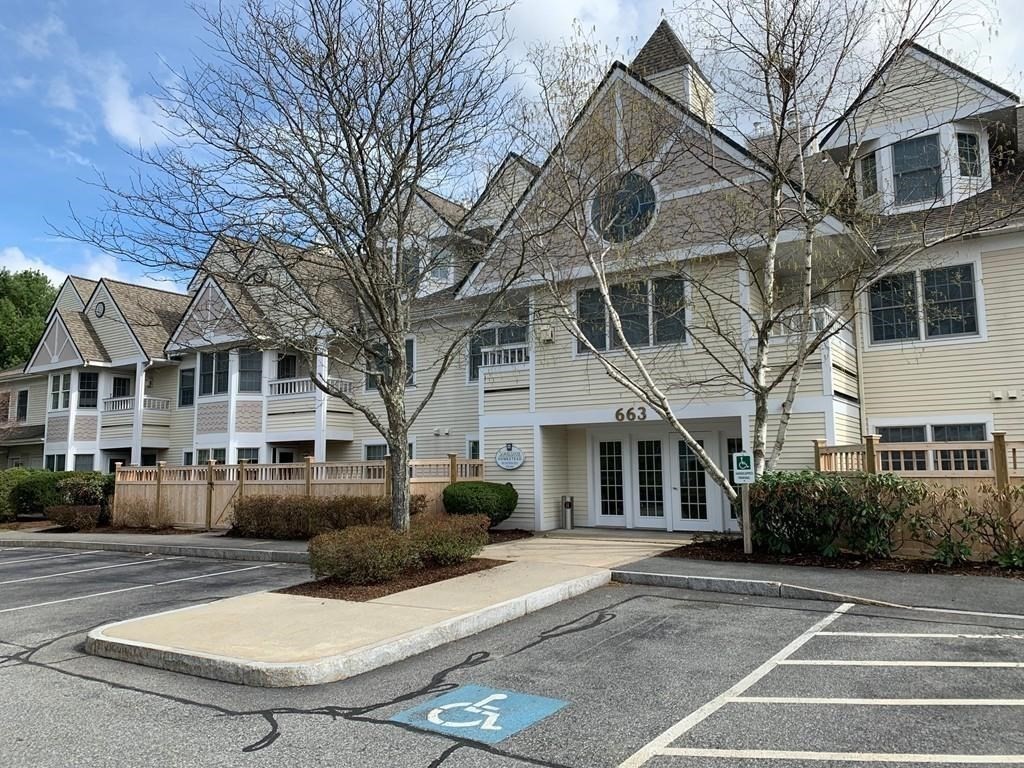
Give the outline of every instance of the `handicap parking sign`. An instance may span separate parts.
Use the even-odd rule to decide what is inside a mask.
[[[490,744],[496,743],[550,716],[566,706],[568,702],[550,698],[472,685],[467,685],[391,717],[391,721],[407,724],[417,728]]]

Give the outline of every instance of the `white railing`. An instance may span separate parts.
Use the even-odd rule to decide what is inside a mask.
[[[529,346],[524,344],[487,348],[481,349],[481,367],[497,367],[524,364],[529,362]]]
[[[135,396],[129,396],[127,397],[120,397],[108,398],[103,401],[103,410],[106,412],[123,412],[135,410]],[[169,399],[145,396],[143,398],[143,408],[146,410],[158,410],[165,411],[170,410],[171,403]]]
[[[810,334],[817,334],[834,322],[831,327],[837,334],[845,330],[836,310],[830,306],[824,305],[813,306],[811,312],[811,325],[809,330]],[[799,334],[802,321],[802,310],[795,309],[782,313],[771,329],[771,336],[778,337]]]
[[[296,395],[313,393],[317,388],[309,377],[272,380],[269,384],[271,396],[277,396]],[[345,379],[330,377],[327,382],[332,389],[348,394],[353,393],[353,386],[351,381]]]

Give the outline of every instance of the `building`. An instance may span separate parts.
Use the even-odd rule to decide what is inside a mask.
[[[357,376],[320,354],[309,363],[293,350],[260,348],[257,316],[269,323],[263,296],[269,290],[344,311],[345,293],[326,293],[314,270],[279,243],[219,243],[207,259],[230,259],[230,269],[198,270],[185,295],[71,276],[61,288],[42,338],[24,371],[0,372],[0,409],[8,415],[0,436],[0,461],[10,466],[108,470],[115,463],[293,462],[309,454],[319,460],[372,460],[385,456],[385,443],[359,412],[313,385],[307,367],[362,403],[376,403],[372,376]],[[510,525],[541,530],[564,525],[564,497],[571,497],[574,525],[709,531],[736,529],[735,513],[678,435],[608,376],[577,336],[546,313],[535,292],[527,315],[498,320],[479,331],[466,346],[463,363],[447,371],[409,437],[414,458],[440,457],[448,453],[487,458],[487,479],[512,482],[521,496]],[[852,444],[869,430],[892,442],[987,439],[995,429],[1024,440],[1024,354],[1015,323],[1024,238],[1017,218],[993,216],[993,223],[907,262],[875,282],[863,296],[860,313],[809,360],[795,400],[780,469],[813,466],[813,439]],[[856,194],[886,220],[876,247],[886,249],[966,210],[995,209],[1013,194],[1004,171],[1024,115],[1017,96],[916,45],[904,47],[822,142],[822,160],[856,152]],[[757,167],[753,153],[714,128],[715,89],[664,21],[629,66],[614,64],[559,147],[562,154],[593,146],[587,125],[618,98],[692,127],[734,183]],[[540,167],[510,154],[470,209],[423,190],[418,199],[438,241],[462,238],[475,245],[430,273],[432,295],[456,318],[461,302],[486,292],[487,259],[495,258],[510,218],[529,216],[557,163],[551,157]],[[667,243],[665,258],[689,259],[688,271],[717,266],[722,302],[703,311],[743,327],[740,308],[751,302],[736,269],[714,253],[682,257],[704,213],[722,202],[722,188],[691,150],[651,184],[640,178],[632,192],[641,200],[635,231],[616,232],[616,242]],[[673,390],[678,413],[720,467],[749,441],[754,401],[735,385],[706,385]],[[714,350],[691,343],[691,329],[658,315],[658,298],[675,285],[656,270],[642,280],[631,329],[638,347],[668,377],[683,360],[690,371],[709,367]],[[411,334],[405,346],[414,367],[409,398],[416,404],[415,378],[437,355],[437,340],[427,332]],[[588,314],[587,339],[605,349],[616,343],[605,312]],[[580,311],[593,299],[593,283],[580,273],[570,291]],[[523,460],[499,468],[494,455],[509,445],[521,450]],[[823,222],[830,235],[841,236],[843,222]],[[216,276],[236,272],[237,282]]]

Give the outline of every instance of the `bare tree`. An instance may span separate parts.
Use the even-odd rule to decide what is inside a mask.
[[[107,213],[96,219],[79,218],[69,235],[154,270],[198,270],[229,297],[237,318],[212,310],[207,328],[196,335],[196,346],[227,328],[248,345],[297,351],[316,386],[363,415],[387,442],[393,468],[392,523],[397,530],[409,527],[409,431],[454,361],[461,359],[467,336],[500,305],[520,263],[506,263],[487,297],[455,306],[451,300],[452,278],[465,273],[482,244],[458,228],[464,209],[428,189],[456,194],[476,183],[476,167],[500,152],[502,137],[496,130],[512,97],[505,22],[506,4],[500,0],[307,0],[294,4],[245,0],[237,10],[199,9],[208,31],[208,48],[159,95],[169,142],[133,153],[138,170],[127,188],[98,180],[107,195]],[[416,325],[418,335],[431,337],[435,354],[413,373],[405,341]],[[368,382],[376,397],[339,381],[346,375]],[[411,404],[407,391],[415,375],[418,394]]]
[[[687,404],[710,395],[752,399],[752,446],[758,476],[778,463],[807,363],[836,335],[849,332],[869,285],[937,246],[1000,225],[1021,211],[1016,173],[997,158],[1005,138],[997,122],[1008,114],[991,115],[993,164],[1001,172],[990,196],[967,197],[954,204],[940,194],[914,214],[899,216],[878,197],[865,194],[859,173],[864,127],[886,119],[913,99],[926,99],[934,72],[892,75],[919,40],[962,18],[946,0],[778,0],[697,0],[680,11],[694,26],[713,73],[706,79],[685,50],[666,69],[642,49],[631,66],[601,67],[601,49],[585,36],[531,52],[537,83],[535,98],[524,110],[524,144],[541,137],[554,147],[535,189],[517,208],[489,252],[495,266],[523,248],[535,280],[536,318],[560,324],[576,339],[578,348],[628,393],[672,427],[731,500],[737,497],[724,470],[685,425]],[[678,89],[671,80],[681,61],[702,76],[697,86]],[[840,127],[854,134],[839,150],[823,152],[818,143]],[[674,37],[656,44],[659,57],[679,43]],[[657,201],[656,188],[675,193]]]

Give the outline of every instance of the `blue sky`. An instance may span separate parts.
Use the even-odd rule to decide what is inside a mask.
[[[156,82],[169,78],[170,70],[186,64],[194,51],[201,50],[202,26],[184,0],[71,0],[47,3],[36,0],[2,0],[0,19],[0,268],[40,268],[58,282],[67,273],[153,282],[167,276],[143,274],[138,266],[52,235],[51,228],[68,227],[69,205],[85,216],[101,212],[104,204],[98,191],[87,183],[100,171],[115,183],[125,179],[129,164],[124,149],[161,140],[154,119],[158,114],[150,96]],[[522,0],[512,14],[512,25],[520,44],[567,35],[574,17],[616,49],[633,50],[655,27],[667,2],[640,0]],[[961,62],[1009,87],[1018,88],[1023,54],[1018,51],[1024,40],[1024,14],[1016,14],[1007,6],[1009,17],[998,22],[998,35],[984,34],[985,44],[979,46],[977,34],[960,41],[948,39],[942,42],[962,51]],[[683,20],[672,15],[671,20],[685,34]]]

